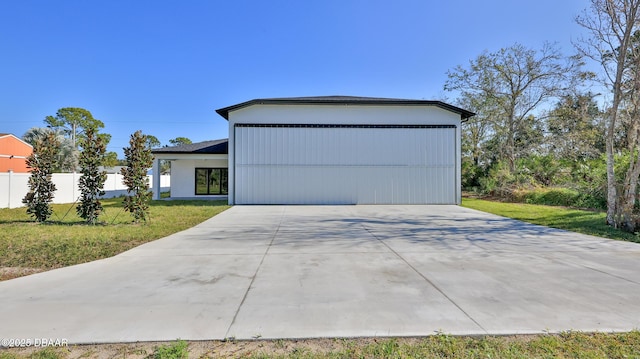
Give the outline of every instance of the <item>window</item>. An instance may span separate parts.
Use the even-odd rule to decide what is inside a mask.
[[[228,168],[195,168],[195,195],[228,195]]]

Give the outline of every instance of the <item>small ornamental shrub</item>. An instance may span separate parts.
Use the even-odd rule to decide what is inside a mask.
[[[27,158],[26,163],[30,170],[31,174],[28,181],[29,191],[22,201],[27,207],[27,213],[34,218],[38,222],[44,222],[52,215],[52,209],[50,204],[53,200],[56,187],[52,180],[53,167],[58,153],[59,142],[54,133],[50,132],[45,136],[37,140],[33,148],[33,153]]]
[[[127,195],[124,199],[124,208],[133,216],[136,223],[142,221],[146,222],[149,215],[149,204],[152,194],[149,188],[147,173],[153,162],[153,156],[150,149],[147,145],[147,137],[140,130],[131,135],[129,147],[124,148],[125,159],[127,166],[121,169],[121,173],[123,176],[123,182],[127,187]]]
[[[81,141],[82,149],[79,160],[82,175],[79,180],[79,187],[81,194],[80,203],[76,208],[76,213],[89,224],[96,224],[99,216],[103,210],[99,197],[105,194],[103,188],[107,177],[106,172],[99,169],[102,164],[105,157],[106,149],[106,145],[102,137],[97,136],[93,128],[88,128],[85,132],[85,138]]]

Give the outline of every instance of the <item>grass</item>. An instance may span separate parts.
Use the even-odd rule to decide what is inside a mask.
[[[189,344],[185,341],[179,340],[174,343],[160,346],[156,348],[153,355],[154,359],[186,359],[189,357],[187,348]]]
[[[26,214],[26,208],[0,209],[0,267],[36,268],[45,270],[87,262],[112,256],[142,244],[191,227],[227,209],[226,201],[185,200],[165,201],[152,201],[150,207],[150,220],[145,224],[133,224],[131,214],[122,210],[122,198],[104,199],[105,212],[99,219],[103,224],[93,226],[84,224],[76,214],[74,205],[70,204],[53,205],[54,212],[49,223],[37,224]]]
[[[640,238],[637,234],[627,233],[609,226],[605,224],[606,213],[598,211],[587,211],[554,206],[498,202],[472,198],[463,198],[461,206],[482,211],[535,224],[591,235],[607,238],[635,242],[640,242]]]
[[[166,358],[278,358],[462,358],[601,358],[640,358],[640,330],[627,333],[593,333],[567,332],[555,335],[517,336],[491,336],[473,337],[453,336],[441,334],[423,338],[367,338],[345,339],[275,340],[235,341],[231,342],[209,341],[186,342],[180,340],[165,344],[143,343],[72,346],[67,348],[27,349],[11,349],[0,352],[0,359],[43,358],[59,359],[70,358]]]

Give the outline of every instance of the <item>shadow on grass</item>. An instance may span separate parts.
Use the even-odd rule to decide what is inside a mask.
[[[83,221],[78,220],[76,221],[52,220],[48,220],[44,222],[37,222],[33,219],[28,219],[24,220],[0,220],[0,224],[29,224],[47,226],[75,226],[82,225],[90,227],[93,226],[103,226],[107,224],[103,222],[99,222],[95,224],[89,224]]]
[[[15,220],[4,220],[0,219],[0,224],[12,224],[27,223],[31,223],[36,224],[38,223],[34,221],[36,220],[25,219]]]
[[[85,222],[79,219],[74,219],[64,220],[70,216],[76,216],[75,208],[78,203],[68,204],[54,204],[54,211],[50,219],[42,223],[38,223],[32,218],[24,218],[26,209],[22,207],[15,209],[11,211],[17,210],[22,213],[18,216],[14,214],[12,218],[0,218],[0,225],[15,224],[49,225],[56,226],[104,226],[112,224],[116,220],[120,220],[122,216],[128,216],[128,214],[124,209],[123,198],[110,198],[101,200],[104,211],[100,217],[101,221],[93,225]],[[219,207],[228,205],[226,200],[154,200],[149,203],[150,208],[163,208],[184,206],[199,207]]]
[[[606,224],[606,213],[601,211],[574,209],[569,208],[539,205],[481,200],[468,200],[462,205],[465,207],[506,217],[530,223],[594,236],[640,243],[640,237],[634,233],[630,233],[611,227]]]
[[[155,200],[150,202],[150,206],[155,207],[162,207],[183,206],[187,205],[192,206],[198,206],[203,207],[205,206],[210,207],[223,206],[227,206],[228,204],[226,200]]]

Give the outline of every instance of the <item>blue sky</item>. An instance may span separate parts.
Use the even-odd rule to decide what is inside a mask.
[[[31,127],[42,127],[44,117],[63,107],[83,107],[105,123],[104,131],[113,135],[108,150],[118,152],[120,158],[131,133],[139,130],[157,137],[164,144],[178,136],[188,137],[195,142],[227,137],[227,122],[215,113],[216,109],[256,98],[335,95],[436,99],[454,96],[443,91],[447,71],[476,57],[484,50],[495,51],[518,42],[530,48],[540,48],[545,41],[557,43],[567,56],[575,52],[571,44],[583,31],[572,19],[588,6],[588,1],[570,0],[515,1],[511,0],[437,0],[352,1],[348,0],[260,1],[169,1],[3,0],[0,5],[0,131],[21,135]]]

